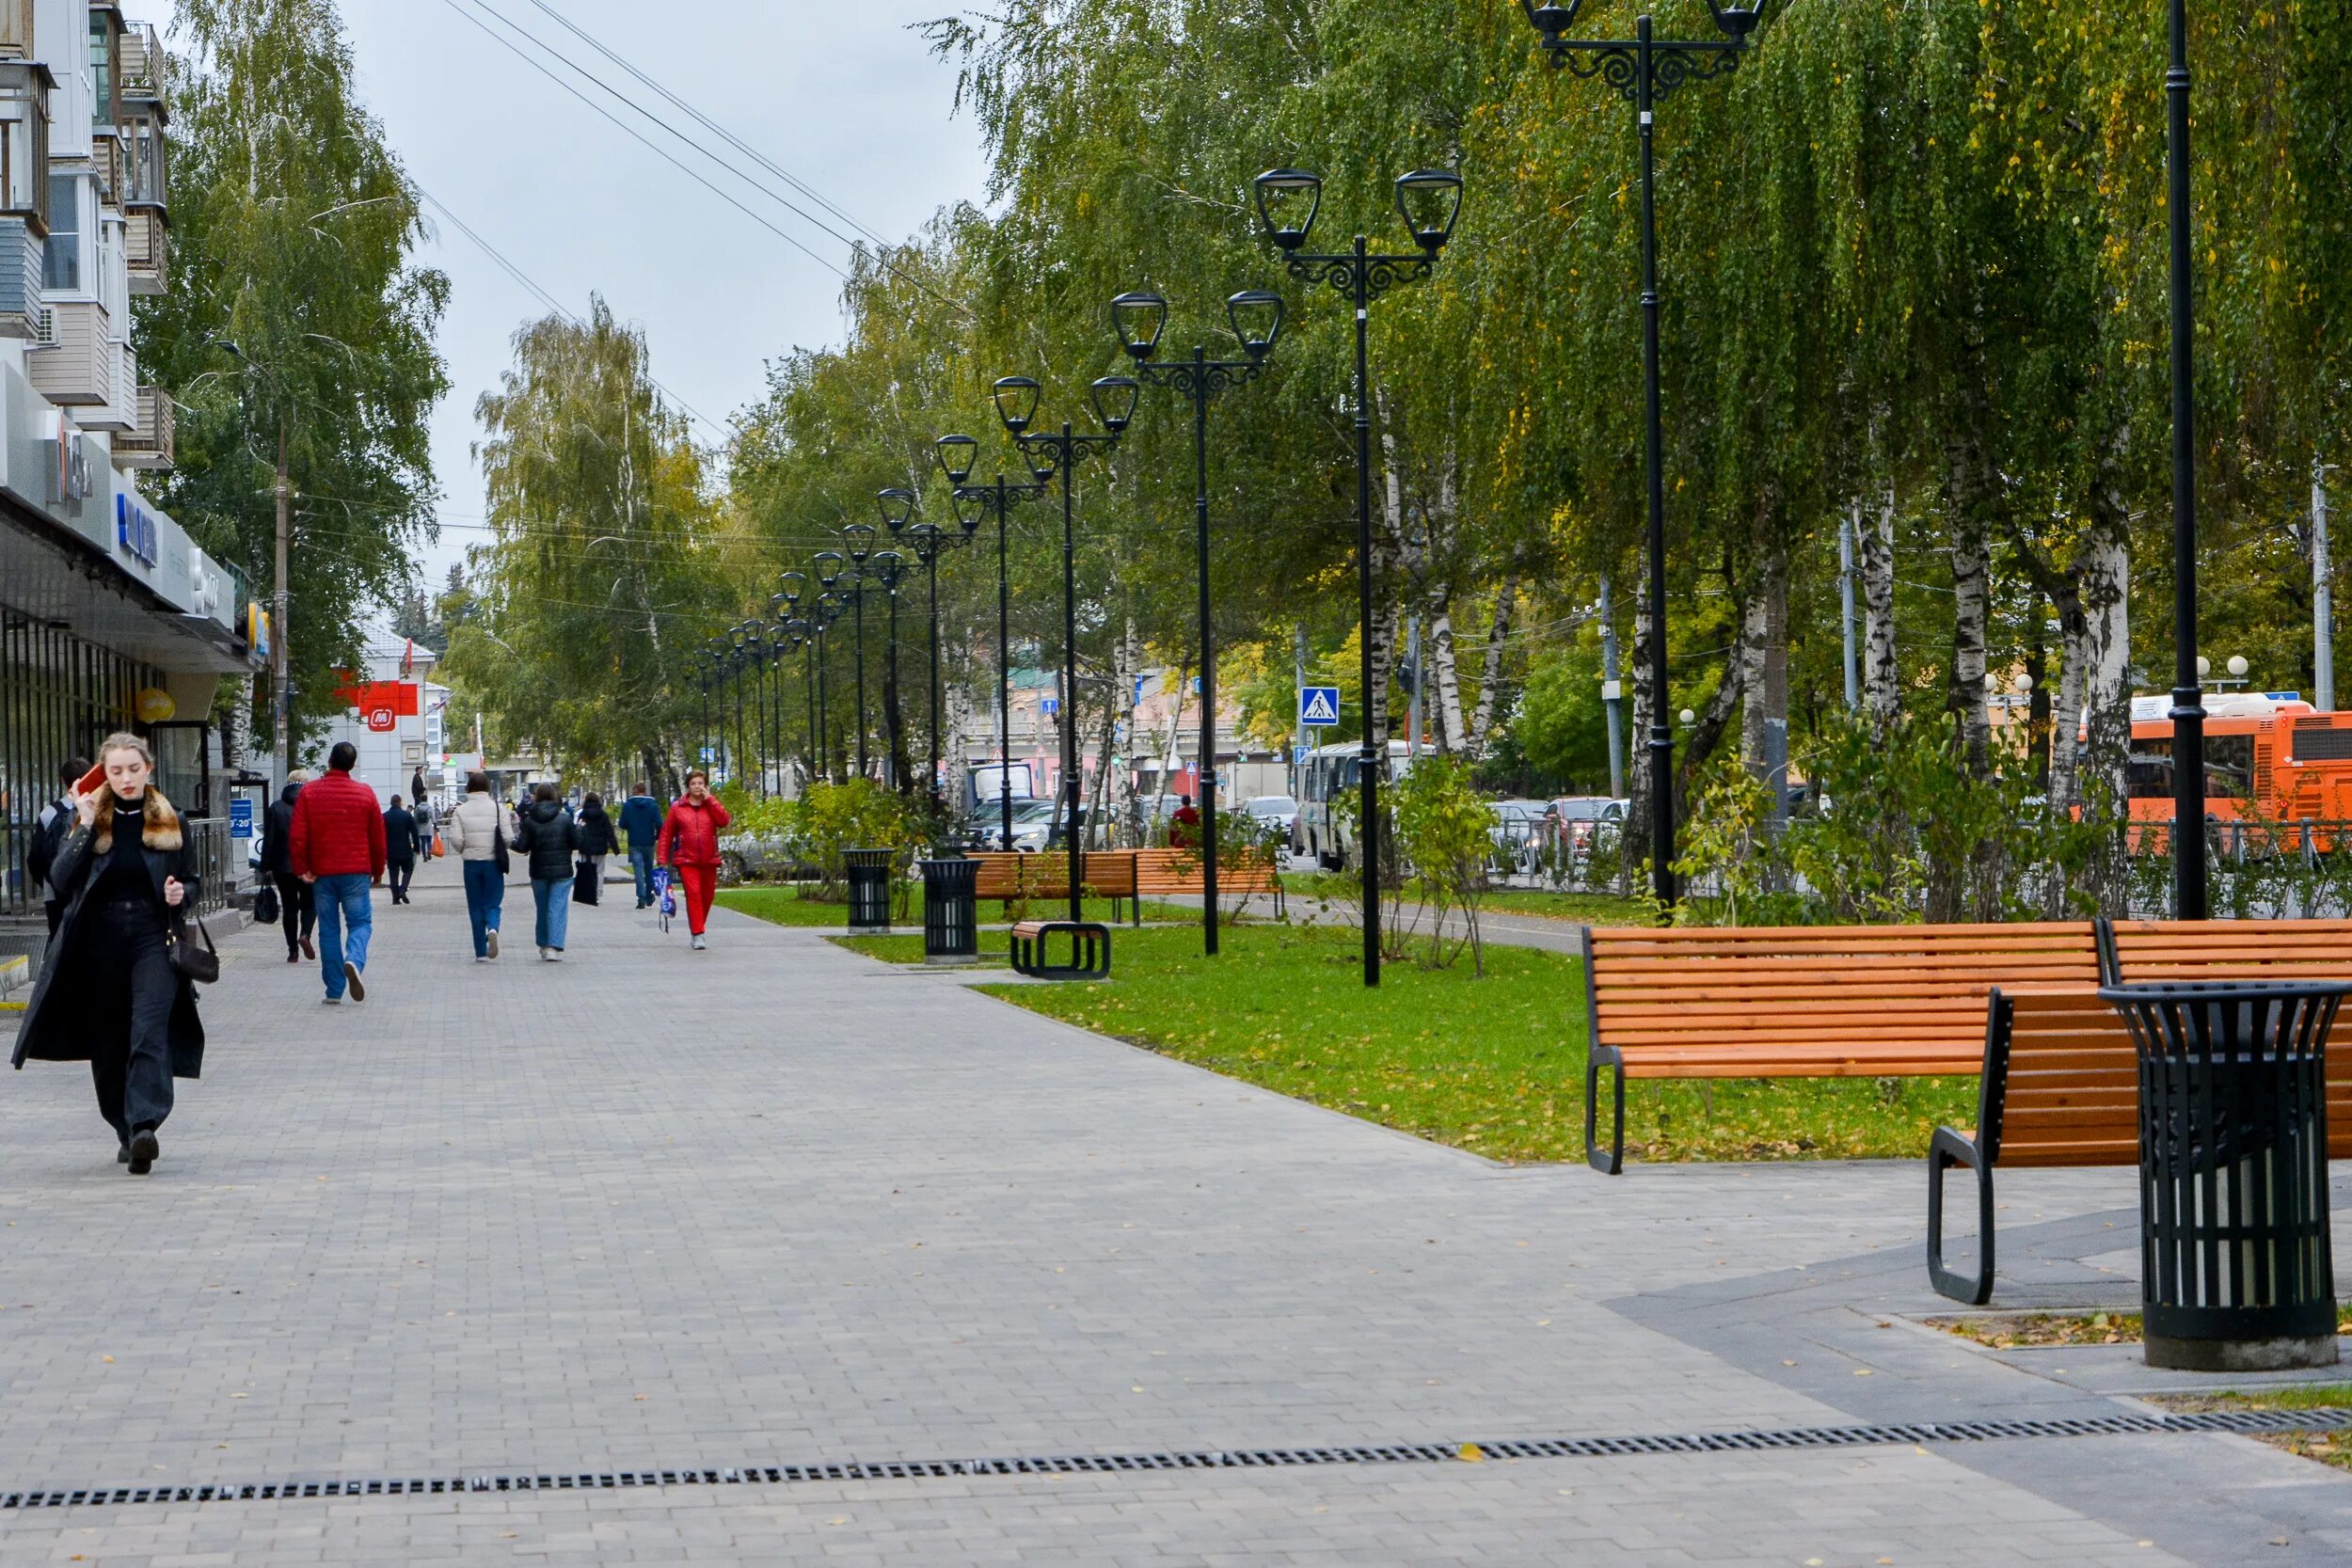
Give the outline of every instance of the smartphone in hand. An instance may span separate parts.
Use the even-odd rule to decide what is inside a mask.
[[[78,780],[73,787],[77,796],[85,796],[92,793],[106,781],[105,770],[103,762],[96,764]]]

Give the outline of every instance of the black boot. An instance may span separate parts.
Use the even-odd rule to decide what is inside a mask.
[[[130,1174],[140,1176],[148,1175],[159,1155],[159,1145],[154,1129],[151,1126],[135,1129],[124,1149]]]

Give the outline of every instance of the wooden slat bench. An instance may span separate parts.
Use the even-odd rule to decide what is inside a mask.
[[[1068,873],[1069,863],[1067,855],[994,851],[970,854],[966,857],[980,863],[976,877],[976,897],[1004,902],[1067,900],[1069,896]],[[1137,851],[1092,851],[1084,856],[1082,874],[1089,894],[1113,899],[1115,919],[1123,900],[1133,924],[1140,925]]]
[[[1137,862],[1138,887],[1146,896],[1200,895],[1204,892],[1204,868],[1200,851],[1187,848],[1158,848],[1134,851]],[[1220,895],[1273,893],[1279,889],[1279,872],[1271,857],[1253,850],[1221,850],[1217,861]]]
[[[1583,928],[1581,941],[1589,1011],[1584,1129],[1588,1163],[1609,1175],[1622,1172],[1626,1079],[1937,1076],[1974,1073],[1982,1061],[1987,999],[1996,985],[2009,992],[2095,989],[2100,975],[2093,927],[2082,922],[2043,924],[1727,928]],[[1606,1148],[1596,1135],[1601,1069],[1613,1074],[1613,1132]]]
[[[2352,920],[2209,920],[2201,922],[2140,921],[2100,922],[2100,952],[2103,982],[2352,979]],[[2352,1135],[2352,1006],[2340,1013],[2328,1040],[2326,1069],[2328,1111],[2333,1146],[2339,1128]]]
[[[2014,995],[1996,990],[1989,1000],[1977,1127],[1973,1131],[1937,1128],[1930,1151],[1927,1256],[1930,1277],[1940,1293],[1976,1307],[1989,1302],[1995,1272],[1994,1175],[1994,1166],[2079,1167],[2139,1164],[2137,1049],[2119,1012],[2093,991],[2074,990]],[[1972,1170],[1977,1177],[1979,1257],[1974,1274],[1952,1272],[1943,1258],[1944,1176],[1955,1165]],[[2352,1126],[2338,1112],[2338,1087],[2333,1079],[2337,1053],[2330,1051],[2328,1158],[2352,1158]]]

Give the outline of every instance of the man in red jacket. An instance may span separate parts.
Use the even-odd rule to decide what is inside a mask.
[[[673,804],[658,839],[658,862],[675,869],[685,891],[692,950],[707,948],[705,927],[714,895],[721,860],[717,837],[732,821],[729,813],[709,791],[707,774],[696,769],[687,775],[687,795]]]
[[[340,742],[330,751],[327,772],[304,786],[295,799],[288,844],[293,871],[314,888],[319,952],[325,977],[326,1005],[340,1005],[346,990],[355,1003],[365,1000],[364,973],[372,931],[371,883],[385,871],[388,857],[384,816],[373,788],[350,776],[358,755],[352,742]]]

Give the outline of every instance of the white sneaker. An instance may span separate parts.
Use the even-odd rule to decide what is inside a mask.
[[[473,960],[480,965],[490,961],[486,955],[477,955]]]
[[[321,999],[324,1006],[342,1006],[342,998],[335,996],[326,996]]]
[[[549,948],[546,955],[548,961],[556,962],[563,962],[563,948]]]
[[[500,935],[498,929],[492,928],[485,933],[487,955],[489,958],[496,959],[500,954]]]
[[[551,949],[541,945],[537,950],[542,961],[550,961]]]
[[[707,941],[705,935],[696,934],[691,937],[691,950],[700,951],[707,949]]]

